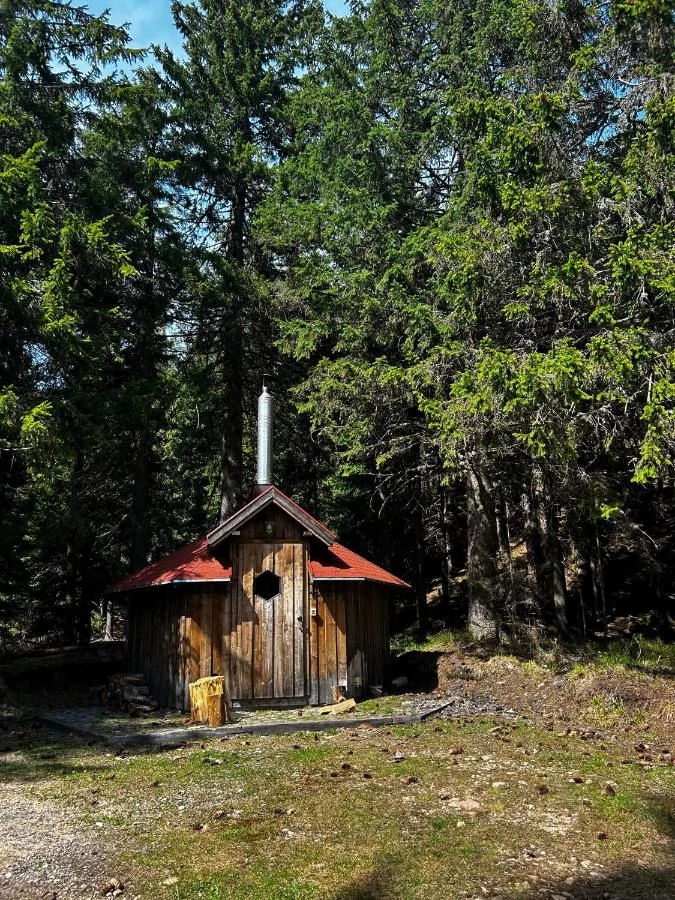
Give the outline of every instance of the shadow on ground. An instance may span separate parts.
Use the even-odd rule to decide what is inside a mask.
[[[527,890],[504,893],[496,889],[484,895],[479,887],[472,893],[464,890],[459,894],[453,894],[449,887],[447,895],[448,900],[455,900],[458,896],[478,899],[483,897],[502,896],[520,900],[537,900],[559,896],[571,900],[675,900],[675,865],[660,867],[638,864],[621,868],[595,877],[588,875],[576,878],[572,884],[567,880],[561,883],[542,880]],[[331,895],[330,900],[408,900],[410,888],[405,884],[405,876],[389,860],[365,875],[356,878]]]

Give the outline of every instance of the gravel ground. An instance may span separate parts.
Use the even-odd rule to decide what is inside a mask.
[[[113,877],[105,851],[110,852],[109,845],[104,849],[94,830],[84,828],[77,820],[75,811],[41,796],[36,796],[33,788],[23,783],[3,782],[0,808],[0,900],[82,900],[90,900],[101,897],[100,888]],[[126,892],[124,896],[134,896]]]

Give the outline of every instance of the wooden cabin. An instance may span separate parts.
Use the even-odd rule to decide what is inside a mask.
[[[334,687],[357,699],[367,695],[369,688],[386,680],[389,657],[389,603],[392,589],[410,588],[405,582],[338,543],[333,533],[272,484],[272,399],[265,386],[258,405],[258,444],[256,485],[251,500],[204,537],[120,581],[109,589],[127,606],[130,664],[134,671],[143,672],[154,697],[162,706],[189,709],[189,683],[206,676],[224,675],[229,699],[254,707],[331,703]]]
[[[111,586],[110,591],[127,605],[130,664],[133,670],[144,673],[153,696],[164,706],[189,709],[188,684],[204,676],[225,675],[229,697],[244,706],[274,706],[332,703],[334,686],[357,699],[368,695],[369,686],[384,684],[389,658],[389,603],[392,589],[409,588],[405,582],[336,542],[334,534],[273,485],[259,487],[253,499],[205,537]]]

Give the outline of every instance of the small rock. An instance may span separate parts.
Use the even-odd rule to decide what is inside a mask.
[[[542,784],[537,785],[537,790],[540,795],[545,795],[550,793],[550,789],[547,785],[542,783]]]
[[[457,798],[452,798],[447,802],[451,808],[472,812],[481,809],[481,804],[477,801],[472,799],[460,800]]]
[[[394,755],[392,761],[396,763],[403,761],[405,758],[405,756],[401,751],[397,750]]]
[[[167,886],[171,886],[174,885],[178,883],[178,878],[174,876],[171,876],[163,881],[162,883]]]
[[[606,840],[608,836],[606,832],[602,831],[597,834],[597,839],[601,841],[602,841]]]
[[[616,796],[617,783],[613,781],[607,781],[604,786],[603,791],[604,794],[610,796]]]

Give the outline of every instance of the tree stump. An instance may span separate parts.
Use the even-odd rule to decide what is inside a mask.
[[[207,724],[211,727],[220,727],[230,721],[229,702],[225,686],[225,678],[221,675],[202,678],[190,684],[189,688],[191,711],[191,719],[193,723]]]

